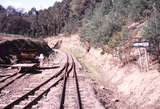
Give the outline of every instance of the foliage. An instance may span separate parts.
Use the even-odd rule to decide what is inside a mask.
[[[114,32],[108,43],[108,47],[111,48],[111,49],[116,51],[119,50],[120,47],[124,46],[125,42],[128,38],[128,32],[126,28],[127,27],[123,27],[123,28],[121,32]]]
[[[104,6],[104,4],[106,1],[104,0],[95,10],[93,16],[89,19],[85,20],[83,25],[81,29],[81,40],[88,40],[88,38],[95,47],[100,46],[101,46],[108,43],[114,32],[121,31],[121,27],[125,21],[124,22],[124,17],[122,17],[120,13],[111,11],[112,12],[109,12],[111,8],[106,8],[106,6]]]
[[[144,30],[143,35],[145,39],[149,41],[151,46],[150,45],[150,49],[149,49],[151,53],[157,56],[157,58],[159,58],[160,48],[160,30],[159,32],[160,28],[160,12],[155,5],[154,10],[154,12],[152,17],[151,18],[148,22],[148,23],[144,28]]]
[[[81,41],[88,40],[88,38],[95,47],[100,46],[105,47],[103,46],[107,44],[109,48],[116,50],[123,45],[128,38],[128,32],[127,27],[124,26],[129,22],[138,22],[145,21],[147,17],[151,17],[151,13],[152,13],[154,9],[153,5],[156,4],[158,9],[160,2],[159,0],[101,0],[101,2],[96,3],[95,7],[92,13],[84,19],[83,18],[83,22],[81,30]],[[151,38],[149,38],[150,42],[152,38],[152,46],[153,45],[155,45],[155,49],[156,48],[160,46],[154,43],[160,43],[156,41],[160,39],[156,37],[160,34],[155,32],[156,29],[157,31],[160,29],[158,25],[159,25],[158,20],[154,25],[153,21],[152,23],[148,24],[146,29],[145,30],[146,38],[148,39],[147,37],[152,37]],[[155,30],[155,28],[155,24],[157,26]],[[157,36],[155,37],[153,39],[153,36]],[[159,19],[156,17],[157,20]]]

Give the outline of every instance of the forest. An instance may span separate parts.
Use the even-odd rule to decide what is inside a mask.
[[[72,29],[68,27],[79,26],[81,25],[80,21],[84,18],[86,9],[89,9],[95,5],[95,1],[93,0],[93,4],[92,4],[87,0],[80,1],[78,0],[64,0],[61,2],[57,2],[52,6],[47,9],[41,10],[35,10],[37,9],[33,7],[30,11],[26,12],[23,11],[23,9],[21,10],[15,8],[11,6],[9,6],[5,9],[1,4],[0,7],[0,31],[1,33],[16,34],[25,35],[35,37],[41,36],[56,35],[59,33],[66,31],[71,31],[71,30]],[[75,28],[72,31],[76,31],[77,28]]]

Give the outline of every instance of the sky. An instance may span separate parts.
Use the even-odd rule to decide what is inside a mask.
[[[0,4],[6,8],[6,7],[11,6],[15,7],[16,9],[21,8],[25,9],[24,10],[24,11],[28,11],[33,7],[34,7],[38,10],[41,9],[45,9],[49,7],[49,6],[53,6],[53,4],[57,1],[63,1],[61,0],[0,0]]]

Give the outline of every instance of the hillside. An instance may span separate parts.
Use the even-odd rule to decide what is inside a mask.
[[[150,68],[151,68],[148,72],[144,71],[140,71],[140,67],[139,66],[138,61],[128,63],[128,64],[123,67],[121,66],[121,62],[118,57],[114,57],[113,55],[106,53],[108,54],[102,55],[101,52],[101,48],[91,48],[90,53],[86,53],[86,49],[83,43],[80,42],[80,39],[79,34],[72,34],[71,36],[67,37],[66,38],[64,34],[59,35],[59,37],[50,37],[45,39],[48,43],[50,47],[53,47],[58,40],[62,40],[62,44],[60,50],[70,52],[75,56],[88,71],[87,75],[99,84],[97,87],[98,87],[99,92],[97,92],[97,95],[102,104],[107,108],[114,109],[116,109],[112,106],[115,105],[117,109],[158,109],[159,107],[159,96],[159,89],[160,83],[159,85],[160,78],[158,70],[152,65],[150,63]],[[104,89],[104,92],[101,90]]]

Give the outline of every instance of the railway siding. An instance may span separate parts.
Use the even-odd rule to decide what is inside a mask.
[[[77,78],[79,86],[80,98],[82,106],[79,108],[78,105],[77,91],[75,77],[74,73],[74,69],[70,72],[66,82],[66,85],[64,101],[63,107],[60,108],[58,104],[60,104],[60,103],[62,96],[62,89],[64,88],[64,84],[63,81],[58,85],[56,87],[52,88],[48,94],[41,102],[38,107],[40,107],[37,109],[56,109],[104,109],[103,107],[96,98],[96,97],[90,83],[91,82],[89,78],[87,76],[85,70],[82,69],[80,64],[74,58],[75,65],[75,69],[77,74]],[[70,68],[73,65],[69,65],[69,70]]]
[[[90,84],[90,80],[87,76],[85,70],[81,68],[81,66],[77,60],[75,59],[70,55],[66,53],[66,55],[61,58],[61,60],[65,61],[60,64],[62,64],[60,68],[55,72],[50,71],[49,69],[42,73],[34,75],[31,75],[27,77],[23,78],[23,79],[27,81],[28,79],[30,82],[27,86],[18,91],[14,91],[13,95],[11,95],[10,99],[7,98],[5,103],[0,102],[0,106],[4,109],[26,109],[30,108],[35,109],[104,109],[97,99],[92,88]],[[10,89],[9,87],[18,84],[15,82],[7,86],[3,89],[1,90],[5,91],[7,87]],[[54,65],[53,60],[52,61],[48,63],[49,66],[51,62],[53,66]],[[0,99],[2,99],[1,96]],[[35,78],[32,77],[37,77]],[[8,96],[3,96],[6,97]]]

